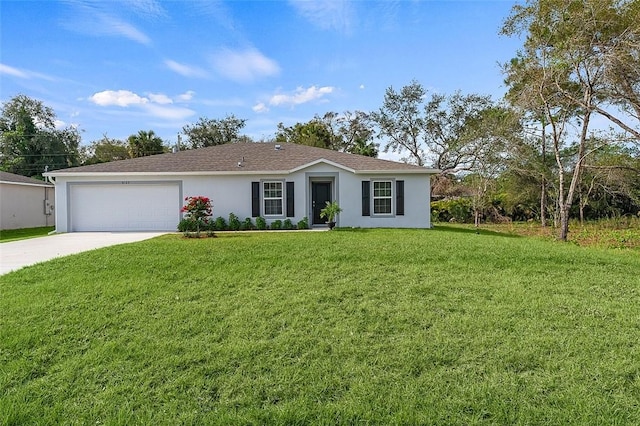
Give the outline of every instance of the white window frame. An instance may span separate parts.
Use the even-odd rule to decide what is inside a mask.
[[[372,206],[372,215],[377,216],[392,216],[394,211],[394,180],[372,180],[372,188],[371,192]],[[390,212],[376,212],[376,200],[388,200],[389,200]],[[388,184],[390,191],[390,195],[376,196],[376,184],[381,184],[383,183]]]
[[[277,180],[262,181],[262,209],[265,217],[283,217],[285,213],[284,212],[285,186],[283,181]],[[266,206],[267,201],[272,201],[275,200],[279,200],[280,206],[280,213],[272,214],[268,214]],[[267,185],[275,184],[279,185],[280,197],[266,197]],[[270,191],[274,190],[270,188]],[[277,187],[275,190],[277,191]]]

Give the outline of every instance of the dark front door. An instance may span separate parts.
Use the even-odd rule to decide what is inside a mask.
[[[312,224],[322,224],[326,223],[326,218],[320,218],[320,211],[326,206],[326,202],[331,200],[331,182],[312,182],[312,201],[313,219]]]

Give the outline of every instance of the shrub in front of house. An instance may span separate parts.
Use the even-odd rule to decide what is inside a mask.
[[[259,216],[256,219],[256,228],[259,230],[266,230],[267,228],[266,220],[263,217]]]
[[[308,219],[305,215],[297,224],[297,229],[309,229]]]
[[[241,223],[239,219],[234,213],[230,213],[229,216],[228,228],[232,231],[237,231],[241,229]]]
[[[251,218],[249,217],[247,218],[245,218],[241,225],[241,230],[254,230],[255,228],[255,226]]]
[[[226,220],[222,217],[220,216],[216,218],[214,224],[214,230],[221,231],[228,230]]]
[[[199,237],[201,231],[209,229],[209,221],[213,211],[213,205],[208,197],[200,196],[189,196],[185,198],[186,204],[182,207],[180,211],[185,214],[184,219],[179,222],[178,229],[186,235],[191,232],[196,232],[195,236]]]
[[[197,232],[198,226],[197,222],[194,220],[185,218],[180,221],[177,228],[179,232]],[[214,221],[208,219],[204,219],[200,224],[200,230],[209,232],[215,230]]]
[[[189,218],[183,218],[179,223],[176,229],[180,232],[195,232],[197,229],[197,224],[195,220]]]
[[[270,229],[275,230],[281,230],[283,225],[283,221],[278,219],[273,221],[270,226]]]
[[[288,218],[283,221],[283,229],[287,230],[291,230],[294,229],[294,225],[291,220],[291,219]]]

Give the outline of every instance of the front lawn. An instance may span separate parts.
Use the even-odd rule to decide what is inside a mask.
[[[33,266],[0,277],[0,424],[461,424],[640,424],[640,258],[636,251],[603,250],[459,228],[440,227],[433,230],[365,230],[322,232],[225,234],[212,239],[185,239],[176,234],[137,243],[102,249]]]
[[[47,236],[51,232],[56,228],[52,226],[50,227],[46,227],[26,228],[7,230],[0,230],[0,242],[6,242],[37,237]]]

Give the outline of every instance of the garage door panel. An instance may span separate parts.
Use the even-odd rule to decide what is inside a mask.
[[[70,209],[71,213],[70,221],[71,231],[174,231],[180,218],[180,197],[178,184],[105,184],[103,185],[74,185],[71,189]]]

